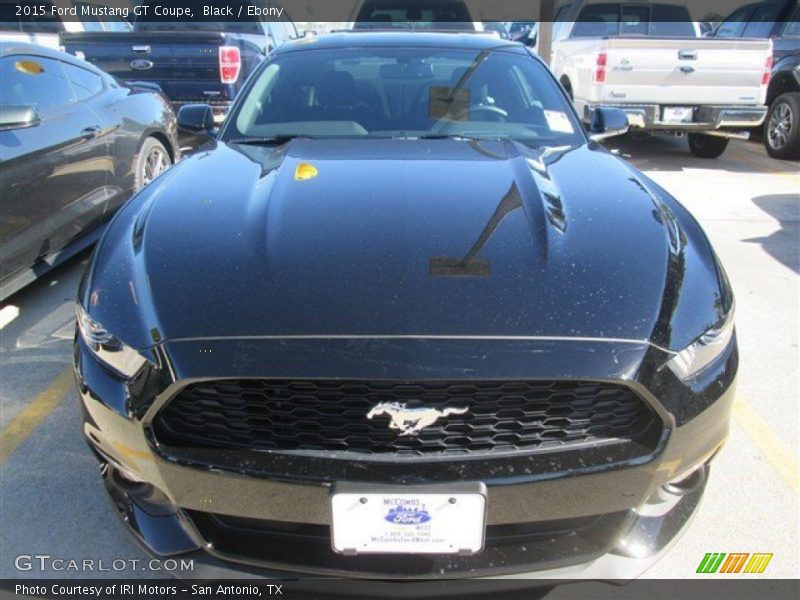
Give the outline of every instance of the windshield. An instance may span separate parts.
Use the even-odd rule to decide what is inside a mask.
[[[289,136],[344,137],[432,137],[509,138],[530,141],[537,145],[576,145],[585,140],[563,94],[544,67],[524,51],[506,50],[483,51],[433,48],[368,48],[302,51],[279,55],[262,69],[228,119],[221,136],[222,141]]]

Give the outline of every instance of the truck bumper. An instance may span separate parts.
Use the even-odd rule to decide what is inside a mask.
[[[603,104],[622,110],[627,114],[630,127],[648,130],[702,132],[711,132],[721,135],[736,135],[736,130],[748,129],[762,125],[766,116],[767,106],[738,106],[706,105],[694,107],[692,121],[678,122],[662,120],[663,106],[655,104]],[[590,120],[591,111],[598,105],[586,104],[584,111],[585,120]]]

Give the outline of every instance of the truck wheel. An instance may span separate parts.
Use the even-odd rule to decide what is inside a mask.
[[[771,157],[782,159],[800,159],[800,92],[787,92],[777,97],[770,106],[764,126],[763,138],[766,150]]]
[[[702,158],[716,158],[722,155],[726,149],[729,142],[728,138],[703,134],[692,133],[688,135],[689,148],[693,155]]]
[[[152,137],[148,137],[143,143],[136,160],[135,181],[134,190],[137,192],[147,185],[172,165],[172,161],[169,153],[160,141]]]

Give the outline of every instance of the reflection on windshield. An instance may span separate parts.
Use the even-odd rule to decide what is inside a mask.
[[[431,276],[448,277],[487,277],[492,273],[489,261],[478,256],[504,218],[511,212],[522,207],[522,200],[516,183],[512,183],[509,189],[500,202],[476,241],[464,256],[460,258],[452,257],[434,257],[429,260],[429,271]]]
[[[260,71],[243,102],[230,117],[221,137],[223,141],[253,137],[263,138],[294,135],[317,137],[448,137],[527,140],[539,145],[576,145],[584,141],[580,128],[564,96],[544,67],[523,50],[515,47],[496,47],[480,51],[442,48],[381,48],[314,50],[279,55]]]

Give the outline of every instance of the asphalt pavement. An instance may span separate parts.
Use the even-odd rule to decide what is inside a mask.
[[[799,577],[798,506],[799,403],[800,275],[800,164],[770,159],[758,143],[735,141],[719,160],[692,158],[683,139],[665,138],[635,140],[625,137],[607,144],[676,196],[700,220],[728,271],[736,296],[736,318],[741,357],[736,407],[729,441],[714,462],[704,501],[686,535],[645,576],[657,578],[691,578],[707,552],[766,552],[775,555],[762,577]],[[83,254],[6,301],[0,309],[0,426],[3,444],[0,455],[0,578],[29,577],[161,577],[165,573],[142,568],[148,557],[119,522],[106,501],[94,460],[81,437],[77,398],[69,377],[76,288],[89,255]],[[81,561],[94,560],[95,571],[18,570],[18,556],[36,554]],[[142,561],[137,565],[97,572],[99,560],[106,566],[119,559]],[[564,597],[557,589],[551,597]]]

